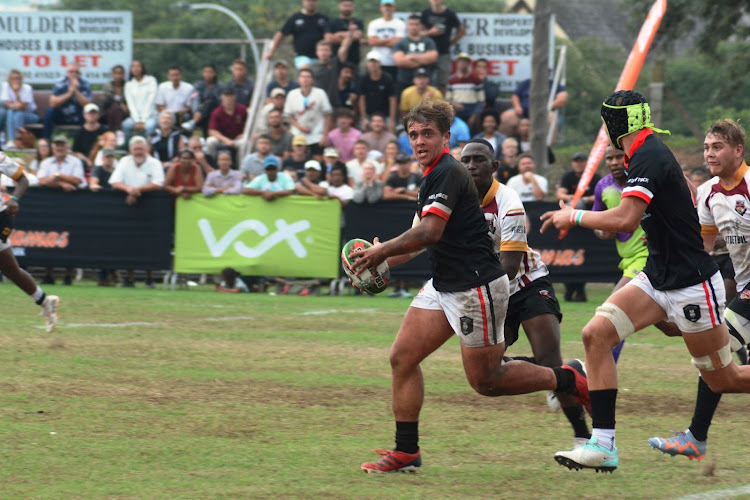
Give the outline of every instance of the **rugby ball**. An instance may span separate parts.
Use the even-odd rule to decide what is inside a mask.
[[[357,258],[355,253],[373,247],[371,243],[362,239],[352,239],[343,246],[341,254],[342,265],[345,273],[349,278],[354,286],[363,291],[373,294],[380,293],[386,289],[388,285],[390,277],[389,267],[386,261],[377,266],[374,275],[370,269],[365,269],[357,276],[352,267]],[[350,260],[349,254],[354,252],[353,256]]]

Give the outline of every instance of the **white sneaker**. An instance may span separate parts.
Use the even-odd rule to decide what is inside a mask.
[[[598,444],[596,438],[593,437],[582,446],[574,448],[570,450],[557,452],[554,458],[559,464],[567,467],[573,470],[578,470],[586,468],[593,469],[597,472],[613,472],[618,466],[618,448],[610,450]]]
[[[41,315],[45,316],[46,330],[49,334],[54,331],[57,325],[58,319],[56,310],[59,305],[60,301],[59,297],[54,295],[47,295],[41,305],[42,309]]]
[[[549,407],[552,411],[557,411],[561,410],[561,405],[554,391],[548,391],[546,399],[547,399],[547,403]]]
[[[589,442],[589,439],[581,437],[575,437],[574,440],[574,445],[571,451],[584,446]]]

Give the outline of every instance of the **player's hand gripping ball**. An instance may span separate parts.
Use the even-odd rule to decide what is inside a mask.
[[[371,243],[362,239],[352,239],[343,246],[341,256],[342,264],[344,271],[351,281],[354,286],[363,291],[373,294],[380,293],[386,289],[388,285],[390,277],[389,267],[386,261],[377,266],[374,275],[371,269],[365,269],[357,276],[352,266],[357,259],[356,252],[372,247]],[[349,259],[349,255],[354,250],[353,258]]]

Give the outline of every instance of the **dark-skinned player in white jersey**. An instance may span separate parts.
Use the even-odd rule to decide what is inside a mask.
[[[664,319],[674,322],[683,334],[684,341],[702,378],[714,392],[750,392],[750,366],[737,366],[732,359],[728,329],[722,320],[725,298],[723,280],[714,261],[704,250],[694,201],[679,165],[671,152],[652,132],[657,130],[650,121],[650,109],[642,95],[635,91],[621,90],[610,95],[603,104],[601,113],[611,144],[627,153],[628,180],[619,207],[599,212],[576,210],[561,204],[561,209],[543,214],[542,232],[552,226],[561,230],[579,226],[611,232],[633,232],[640,223],[646,233],[649,255],[643,271],[622,288],[610,296],[584,328],[582,334],[586,355],[593,424],[592,438],[585,446],[556,453],[555,460],[571,469],[587,468],[612,472],[619,466],[618,450],[615,445],[615,414],[617,391],[617,371],[611,349],[631,334]]]
[[[355,270],[374,268],[387,259],[389,266],[399,265],[425,249],[428,253],[433,276],[414,299],[405,316],[390,352],[392,375],[392,407],[396,423],[395,450],[377,450],[383,456],[379,461],[361,464],[363,472],[378,473],[417,471],[421,466],[421,455],[418,443],[418,420],[424,397],[424,385],[420,362],[455,335],[460,338],[463,364],[468,382],[477,393],[487,396],[500,396],[552,390],[572,394],[584,405],[588,404],[583,367],[544,367],[522,361],[502,362],[505,352],[504,323],[509,297],[509,280],[495,253],[475,186],[465,167],[451,156],[448,148],[453,111],[449,104],[440,100],[425,100],[410,111],[403,121],[414,153],[423,171],[414,226],[395,238],[381,243],[376,240],[373,246],[356,254]]]

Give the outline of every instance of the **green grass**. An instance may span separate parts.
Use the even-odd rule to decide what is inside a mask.
[[[0,286],[0,492],[0,498],[670,498],[703,491],[742,487],[748,482],[746,442],[748,395],[725,395],[710,435],[709,455],[703,463],[664,456],[648,447],[647,437],[688,427],[697,379],[682,342],[650,329],[633,337],[621,356],[618,431],[621,466],[613,475],[569,471],[552,461],[554,452],[572,445],[572,433],[562,414],[548,411],[543,394],[491,399],[476,395],[465,381],[456,338],[423,363],[427,391],[420,426],[424,465],[419,474],[379,476],[364,475],[358,465],[375,457],[370,450],[392,446],[394,428],[390,411],[390,373],[387,353],[409,301],[384,297],[301,297],[217,294],[207,290],[172,291],[137,289],[102,289],[86,283],[46,289],[62,297],[60,330],[46,334],[34,303],[8,282]],[[580,330],[610,288],[589,285],[589,304],[564,304],[563,358],[582,357]],[[523,337],[511,352],[528,355],[529,346]]]

